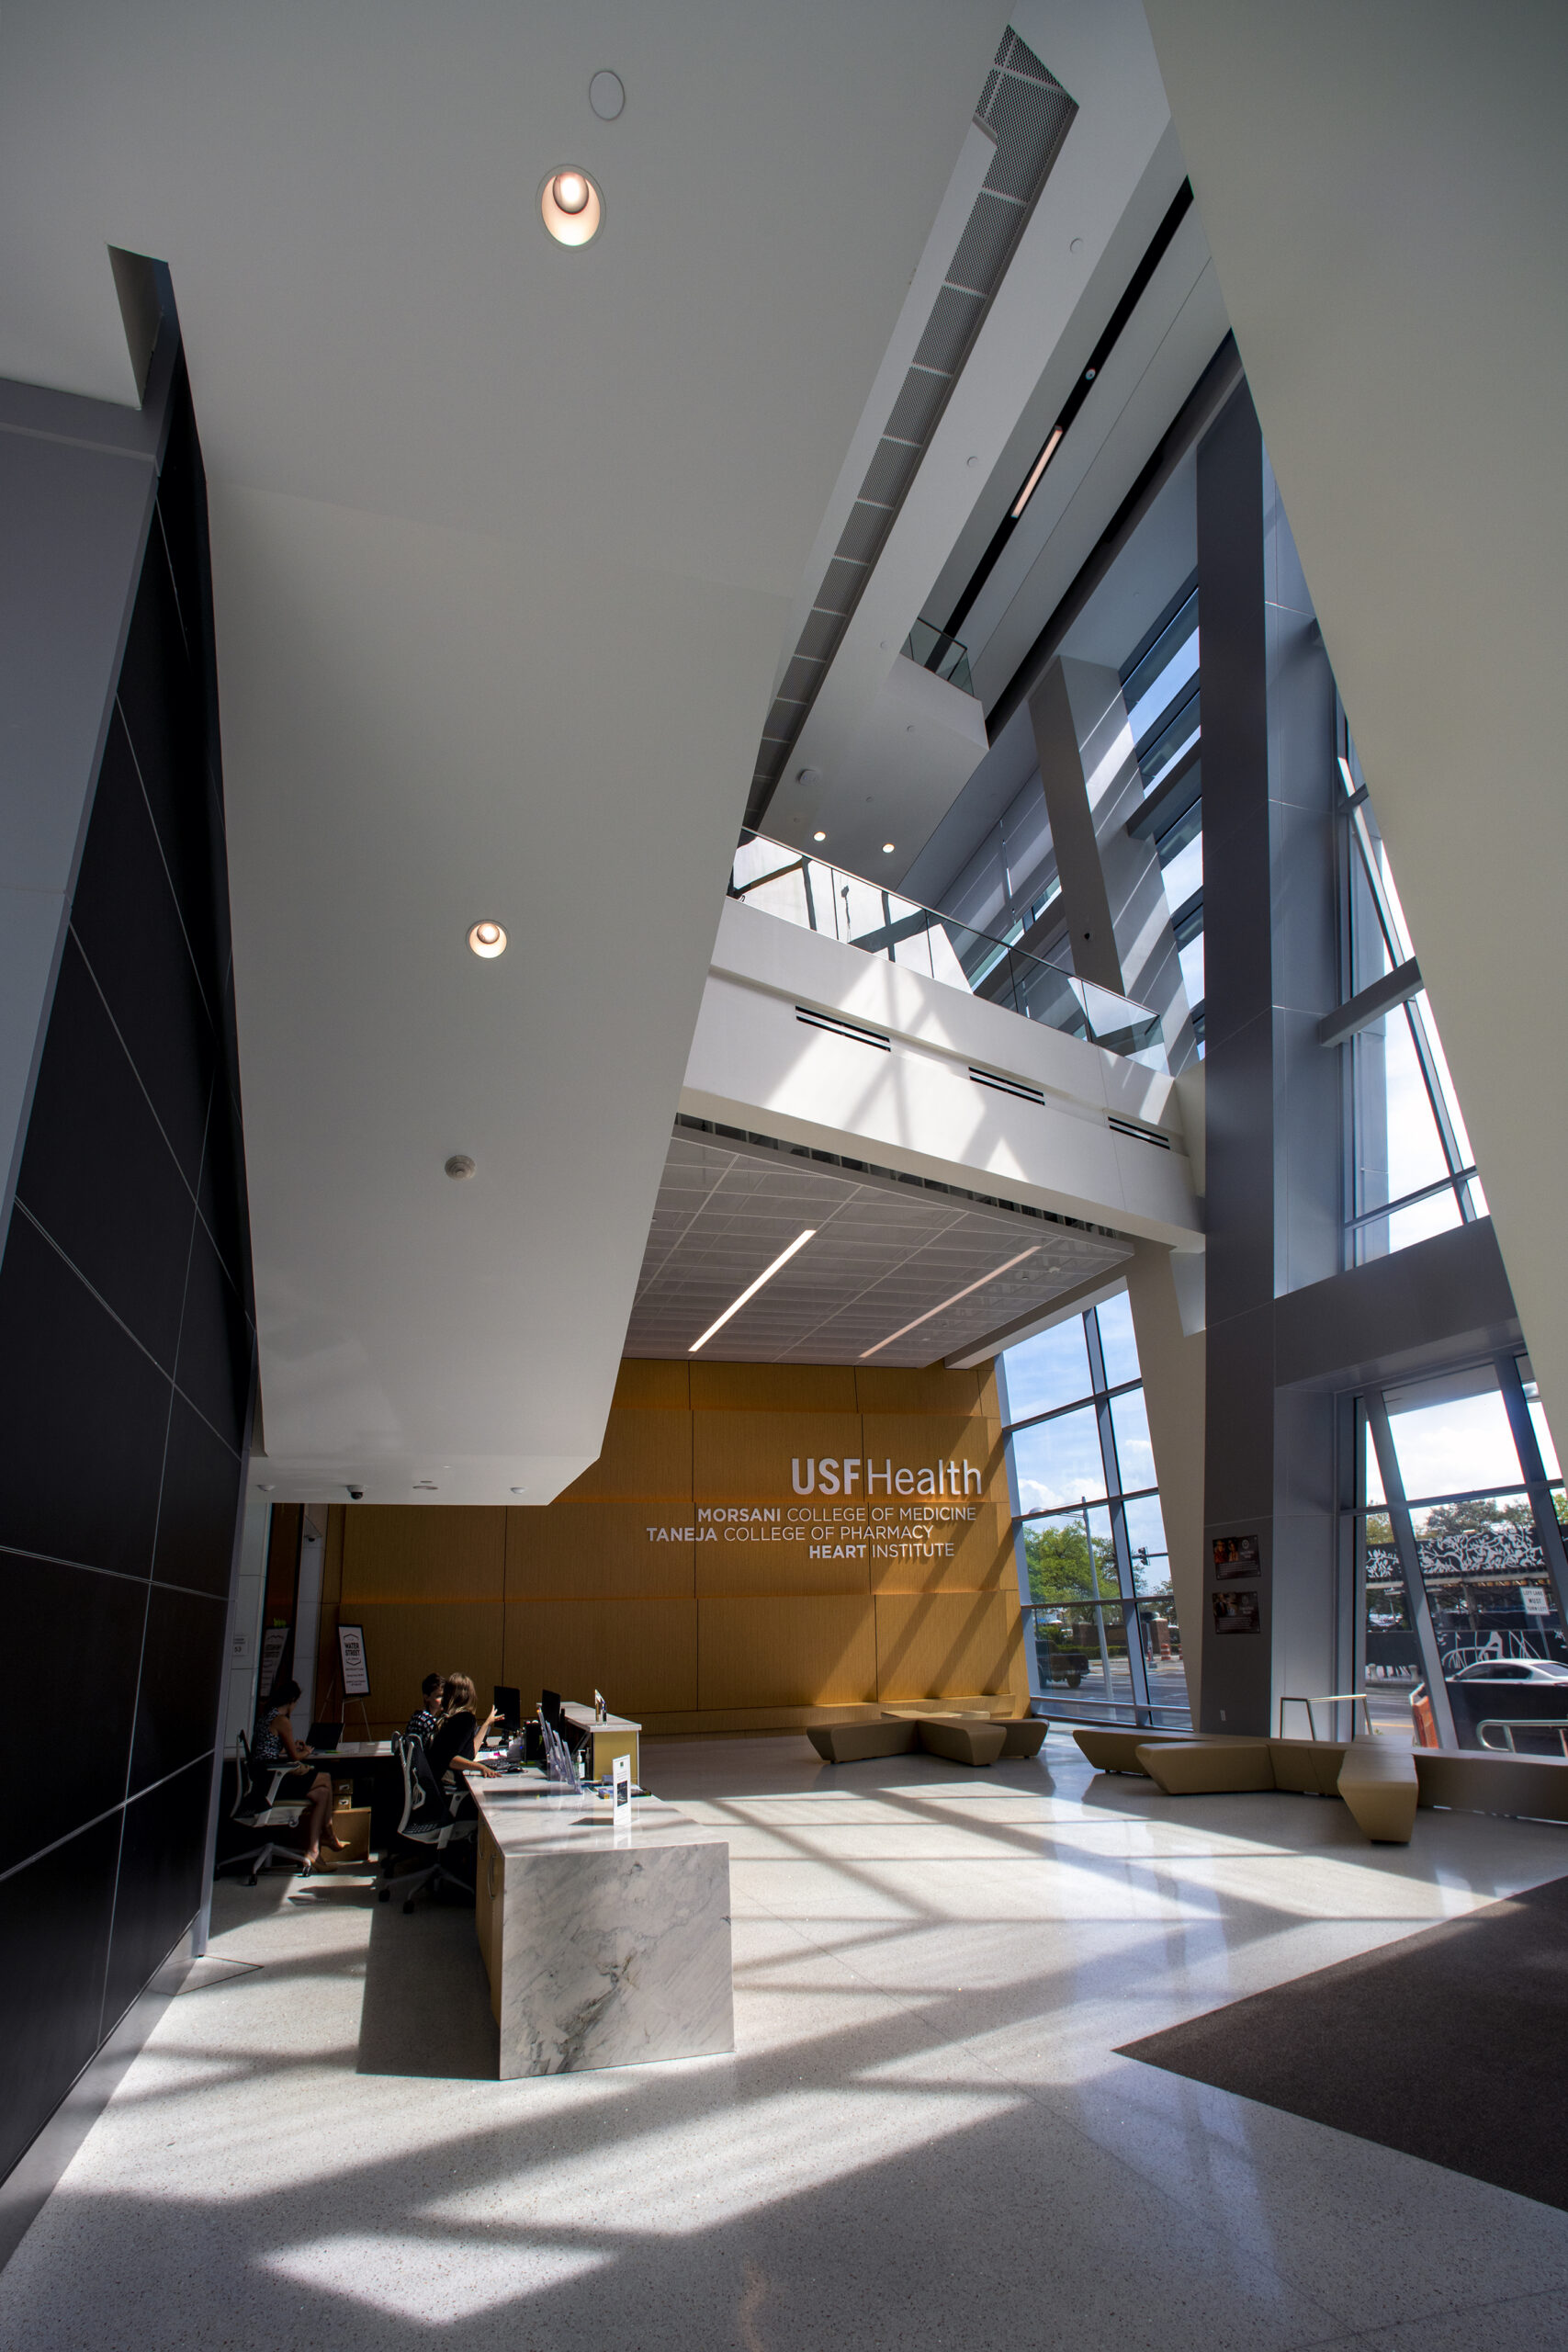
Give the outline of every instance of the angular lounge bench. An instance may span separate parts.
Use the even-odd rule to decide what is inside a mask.
[[[1002,1758],[1036,1755],[1048,1725],[1038,1718],[991,1719],[974,1715],[944,1714],[934,1712],[915,1715],[887,1715],[879,1720],[811,1725],[807,1735],[823,1760],[835,1764],[922,1751],[971,1766],[987,1767]]]
[[[1073,1735],[1085,1756],[1098,1770],[1146,1775],[1169,1794],[1259,1788],[1339,1796],[1373,1842],[1409,1842],[1416,1807],[1441,1807],[1568,1823],[1568,1759],[1490,1751],[1427,1749],[1378,1737],[1340,1742],[1248,1737],[1243,1735],[1167,1735],[1118,1726],[1084,1726]],[[1224,1758],[1224,1750],[1251,1750],[1250,1760]],[[1266,1747],[1270,1778],[1265,1779],[1258,1751]]]
[[[1356,1737],[1348,1745],[1337,1779],[1337,1790],[1363,1833],[1373,1842],[1410,1842],[1419,1799],[1419,1782],[1413,1751],[1388,1739]]]
[[[1074,1733],[1081,1750],[1099,1769],[1143,1772],[1168,1795],[1282,1790],[1340,1796],[1365,1834],[1375,1842],[1409,1842],[1420,1792],[1413,1751],[1389,1740],[1359,1738],[1347,1743],[1281,1739],[1241,1735],[1149,1736],[1120,1728],[1094,1727]]]

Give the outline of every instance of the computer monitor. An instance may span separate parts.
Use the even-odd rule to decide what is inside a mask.
[[[545,1690],[540,1692],[539,1715],[542,1722],[552,1724],[558,1730],[561,1724],[561,1701],[559,1692]]]
[[[496,1685],[493,1690],[493,1699],[498,1716],[503,1727],[514,1735],[521,1727],[521,1694],[519,1687]]]

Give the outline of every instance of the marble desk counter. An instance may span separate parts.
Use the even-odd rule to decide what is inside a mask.
[[[581,2070],[733,2049],[728,1842],[656,1798],[635,1799],[617,1825],[607,1803],[554,1792],[542,1781],[468,1781],[480,1815],[476,1920],[500,2032],[499,2073],[502,2078]]]

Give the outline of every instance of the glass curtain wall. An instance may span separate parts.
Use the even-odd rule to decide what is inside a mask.
[[[1129,1301],[1123,1294],[1009,1350],[998,1360],[1021,1593],[1033,1667],[1031,1684],[1055,1714],[1186,1725],[1190,1715],[1163,1522]]]
[[[1415,1744],[1568,1756],[1568,1656],[1562,1476],[1527,1358],[1505,1354],[1401,1386],[1366,1393],[1358,1405],[1355,1544],[1367,1688],[1385,1728],[1393,1731],[1404,1709]]]
[[[1360,1264],[1488,1214],[1465,1125],[1424,989],[1362,1027],[1345,1046],[1348,1092],[1347,1264]],[[1354,745],[1340,714],[1338,766],[1344,792],[1342,1001],[1347,1002],[1415,959],[1413,946]]]
[[[1122,673],[1122,691],[1146,798],[1188,775],[1197,786],[1201,740],[1201,652],[1197,586],[1190,582],[1151,638],[1138,646]],[[1188,794],[1178,794],[1170,822],[1154,837],[1194,1029],[1201,1051],[1203,1038],[1204,972],[1202,813],[1201,797],[1193,787],[1190,806],[1179,806]]]

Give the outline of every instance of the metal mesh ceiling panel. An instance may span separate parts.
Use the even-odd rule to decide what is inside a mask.
[[[682,1121],[671,1139],[624,1351],[637,1357],[684,1358],[698,1337],[807,1226],[816,1235],[702,1350],[704,1359],[829,1363],[862,1362],[917,1367],[939,1361],[1131,1256],[1126,1241],[1101,1229],[756,1137],[722,1133]]]
[[[747,826],[759,826],[889,530],[1077,110],[1074,101],[1010,28],[1005,32],[975,118],[997,143],[993,163],[961,236],[910,368],[902,384],[780,692],[765,724],[747,812]]]

